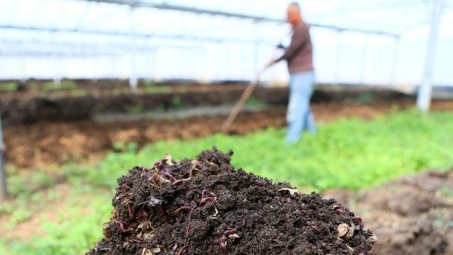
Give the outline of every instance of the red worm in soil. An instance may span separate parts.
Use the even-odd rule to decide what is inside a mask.
[[[174,211],[174,214],[179,214],[181,211],[186,210],[192,210],[192,207],[188,206],[183,206]]]
[[[128,212],[130,217],[134,216],[133,215],[130,205],[126,206],[128,207]]]
[[[165,171],[162,171],[162,174],[168,177],[174,182],[178,181],[176,178],[169,173]]]
[[[162,218],[166,221],[167,220],[167,216],[165,211],[164,206],[163,204],[160,204],[159,210]]]
[[[207,197],[203,199],[200,201],[200,206],[202,206],[207,203],[209,202],[214,203],[216,202],[217,198],[218,197]]]
[[[217,241],[217,242],[222,250],[227,250],[227,240],[229,235],[237,234],[238,232],[239,231],[235,228],[233,229],[227,230],[223,233],[222,237],[218,240]]]
[[[202,192],[202,199],[206,197],[208,196],[206,195],[208,195],[212,197],[216,197],[216,194],[212,193],[214,192],[209,192],[209,190],[205,189],[203,189]]]
[[[202,192],[202,197],[199,204],[202,206],[208,202],[210,202],[215,203],[217,199],[217,196],[213,193],[206,189],[203,189]]]
[[[160,162],[156,162],[153,167],[157,169],[158,169],[163,165],[162,162],[158,161]]]
[[[142,176],[143,176],[147,179],[151,178],[150,177],[149,169],[147,167],[143,167],[142,170]]]
[[[220,243],[219,241],[219,245],[222,250],[227,250],[227,243],[225,241],[221,241]]]
[[[128,239],[129,242],[141,243],[142,241],[136,238],[133,237],[131,237],[129,238]]]
[[[363,221],[361,217],[356,216],[354,219],[359,223],[357,225],[361,228],[363,228],[364,224],[363,225]]]
[[[120,190],[130,189],[130,187],[126,184],[122,184],[120,188]]]
[[[238,230],[234,228],[235,229],[226,230],[223,234],[224,236],[228,236],[233,234],[237,234]]]
[[[181,248],[182,249],[178,251],[175,255],[181,255],[185,252],[188,247],[186,244],[185,246]]]
[[[139,218],[147,218],[149,215],[145,212],[147,211],[141,211],[139,214]]]
[[[123,233],[126,232],[130,231],[130,229],[126,229],[124,226],[124,223],[120,221],[113,221],[113,222],[117,223],[120,229]]]
[[[245,217],[243,217],[241,228],[242,230],[245,226],[246,227],[247,222]]]
[[[312,226],[312,230],[313,229],[318,233],[322,233],[323,230],[319,227],[317,226]]]
[[[189,214],[189,216],[188,225],[186,230],[186,234],[189,234],[190,230],[190,224],[192,219],[193,211],[195,210],[196,206],[192,207],[192,208]]]
[[[207,192],[208,193],[210,192],[206,189],[203,189],[201,195],[202,193],[202,199],[201,197],[202,201],[205,197]]]
[[[227,238],[226,235],[223,235],[217,242],[222,250],[226,250],[227,248],[227,241],[226,243]]]
[[[335,211],[337,214],[341,215],[345,213],[345,210],[342,208],[336,208]]]
[[[177,180],[172,183],[173,185],[177,185],[183,182],[181,181],[183,180]]]

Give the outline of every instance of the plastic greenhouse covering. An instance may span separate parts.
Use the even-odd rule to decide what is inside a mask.
[[[85,1],[81,0],[0,0],[0,79],[58,78],[127,78],[133,76],[146,79],[186,79],[202,81],[229,80],[250,80],[270,58],[277,43],[289,43],[290,27],[284,22],[286,6],[290,1],[268,0],[192,0],[188,1],[118,0]],[[420,84],[423,75],[434,0],[305,0],[300,2],[304,18],[311,26],[317,78],[318,82],[384,85]],[[453,84],[453,73],[450,68],[453,57],[453,0],[444,0],[439,29],[433,78],[435,84],[444,85]],[[284,83],[288,78],[284,62],[267,71],[264,78],[268,81]]]

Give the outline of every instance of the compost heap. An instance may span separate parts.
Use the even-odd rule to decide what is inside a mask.
[[[376,255],[372,247],[377,238],[371,231],[365,230],[362,219],[332,199],[323,199],[319,194],[301,194],[286,183],[273,183],[269,180],[245,172],[230,165],[231,151],[225,154],[215,149],[203,152],[193,161],[186,159],[176,163],[169,155],[149,168],[145,167],[135,167],[119,179],[116,193],[112,201],[114,207],[110,221],[105,224],[103,229],[104,237],[88,254],[141,254],[145,255],[158,254],[171,254],[175,255],[190,254],[287,254]]]

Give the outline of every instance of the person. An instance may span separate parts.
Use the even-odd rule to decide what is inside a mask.
[[[287,143],[294,143],[299,140],[303,131],[306,130],[312,133],[316,133],[316,127],[314,117],[310,107],[310,99],[313,92],[314,82],[315,76],[312,57],[313,53],[313,47],[309,31],[309,25],[303,19],[301,13],[299,4],[295,2],[288,5],[287,12],[287,21],[292,27],[291,44],[286,48],[280,44],[276,47],[284,49],[284,54],[280,57],[272,60],[267,64],[270,66],[283,60],[286,60],[290,77],[290,94],[286,118],[288,125],[287,133],[285,139]]]

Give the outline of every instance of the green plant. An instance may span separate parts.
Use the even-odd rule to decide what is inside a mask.
[[[110,204],[104,202],[111,198],[111,194],[105,192],[89,200],[79,200],[76,198],[70,198],[55,221],[44,221],[39,228],[47,234],[37,236],[28,240],[22,241],[17,241],[4,239],[0,239],[0,253],[3,254],[64,254],[73,255],[82,254],[88,250],[94,243],[102,237],[101,225],[108,220],[111,209]],[[84,212],[82,208],[96,208],[90,213]]]
[[[8,229],[12,229],[16,227],[17,225],[18,224],[27,220],[30,219],[31,215],[31,214],[30,210],[27,207],[21,206],[17,207],[10,213],[10,216],[7,221],[6,226]]]
[[[247,100],[246,105],[249,106],[261,107],[266,106],[266,102],[263,101],[259,99],[254,96],[249,96],[251,97]]]
[[[445,168],[453,166],[453,152],[445,149],[450,146],[447,141],[451,141],[453,135],[447,130],[453,130],[453,113],[433,113],[428,117],[424,117],[415,111],[404,111],[382,116],[372,121],[366,121],[358,119],[340,120],[320,126],[318,136],[306,134],[300,142],[290,147],[283,143],[284,129],[277,130],[272,128],[244,136],[227,136],[219,134],[191,141],[162,141],[147,146],[137,153],[109,154],[101,164],[109,166],[110,172],[117,168],[119,173],[135,165],[146,165],[168,152],[172,153],[175,158],[192,157],[199,151],[215,146],[223,150],[234,149],[233,163],[257,174],[279,181],[291,180],[292,184],[301,187],[311,187],[319,191],[331,188],[345,188],[355,190],[380,184],[407,173],[413,173],[430,167]]]
[[[52,82],[47,82],[43,84],[43,87],[45,91],[59,89],[73,89],[77,86],[76,85],[74,81],[62,81],[59,83],[58,83],[51,81]]]
[[[28,86],[30,89],[30,90],[34,91],[38,91],[39,89],[39,84],[36,82],[30,82],[28,85]]]
[[[144,80],[144,81],[143,83],[145,87],[151,87],[156,86],[156,84],[154,80]]]
[[[126,108],[126,112],[129,114],[134,114],[143,113],[145,110],[143,106],[141,105],[135,105],[131,106],[127,106]]]
[[[36,169],[31,173],[24,174],[13,167],[6,167],[7,180],[7,184],[9,195],[14,198],[29,197],[33,195],[35,191],[40,190],[54,186],[61,173],[57,172],[54,165],[49,165],[46,171],[40,169]]]
[[[83,89],[74,89],[72,90],[71,91],[71,96],[76,97],[82,97],[87,95],[88,94],[87,90]]]
[[[390,114],[383,115],[371,121],[356,119],[341,120],[319,125],[319,130],[316,136],[305,134],[299,143],[289,146],[282,141],[286,130],[271,128],[243,136],[218,134],[203,138],[189,141],[160,141],[146,146],[139,151],[136,143],[117,145],[121,152],[111,152],[102,160],[94,164],[86,165],[67,164],[62,169],[63,175],[71,187],[70,195],[57,190],[53,193],[31,195],[26,183],[26,178],[13,168],[8,168],[8,174],[14,181],[12,185],[19,194],[15,201],[0,205],[0,215],[7,218],[9,230],[46,208],[46,202],[64,197],[58,205],[58,209],[50,208],[54,213],[54,220],[44,219],[37,228],[42,229],[46,234],[32,237],[26,240],[11,240],[4,236],[0,237],[0,254],[82,254],[92,247],[102,235],[101,230],[102,224],[107,221],[112,208],[110,202],[117,184],[117,179],[135,166],[152,166],[155,161],[159,160],[167,153],[171,153],[174,159],[192,158],[201,151],[215,146],[224,151],[234,149],[232,160],[233,165],[277,181],[290,181],[292,185],[300,187],[307,192],[314,190],[320,191],[332,188],[343,188],[355,190],[371,187],[388,181],[402,175],[414,173],[429,168],[445,169],[453,166],[453,151],[449,150],[453,136],[453,112],[433,112],[427,117],[415,111],[406,111],[400,112],[396,110]],[[450,195],[451,190],[444,189],[440,191],[444,195]],[[452,224],[441,221],[443,225]],[[43,177],[36,177],[35,181]]]
[[[6,82],[8,83],[4,83],[0,84],[0,91],[13,91],[17,90],[18,86],[19,85],[15,82]]]
[[[184,105],[184,104],[180,96],[178,95],[175,96],[174,95],[171,101],[171,105],[175,108],[178,109],[183,107]]]
[[[171,88],[166,86],[154,86],[150,87],[146,87],[145,90],[146,93],[167,93],[171,92]]]
[[[31,181],[34,185],[35,187],[40,188],[46,188],[54,185],[55,184],[55,180],[53,176],[49,175],[49,173],[45,172],[41,170],[42,171],[37,171],[32,175],[32,179]]]
[[[5,215],[12,213],[14,209],[14,205],[11,202],[7,201],[2,201],[4,202],[0,203],[0,216]]]
[[[365,93],[361,93],[357,96],[358,97],[349,101],[352,103],[361,104],[365,104],[370,103],[374,100],[374,96],[373,93],[369,92],[363,92]]]
[[[444,196],[446,196],[453,197],[453,189],[447,187],[443,187],[440,189],[440,193]]]
[[[29,188],[26,180],[26,176],[19,174],[19,173],[16,168],[12,167],[6,167],[7,183],[8,191],[11,196],[15,196],[29,192]]]

